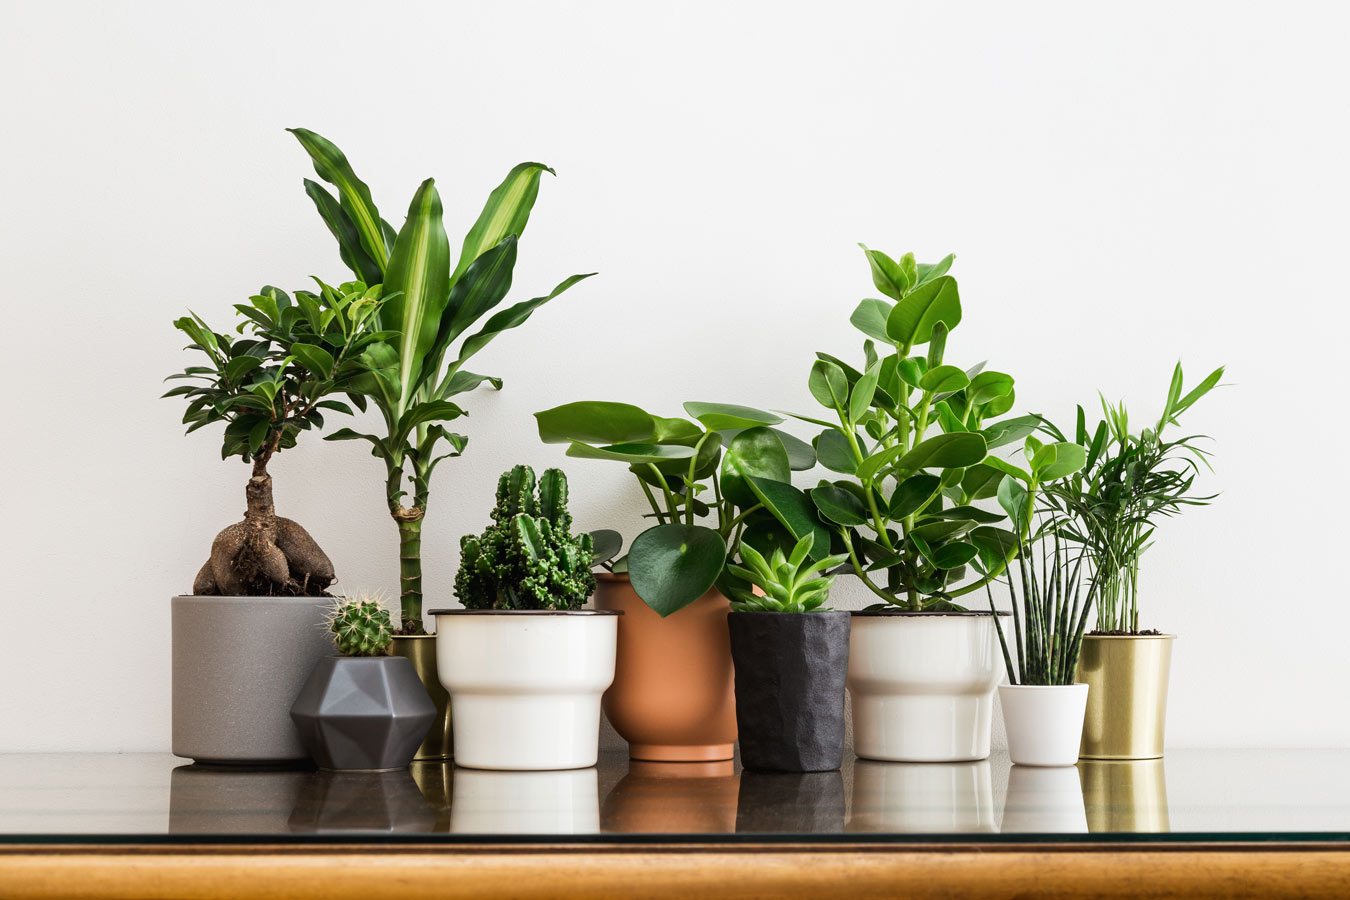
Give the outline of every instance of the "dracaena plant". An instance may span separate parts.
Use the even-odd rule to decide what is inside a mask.
[[[796,417],[824,428],[812,441],[821,465],[841,476],[804,491],[760,477],[747,477],[749,488],[796,538],[817,531],[817,543],[828,545],[829,535],[847,555],[854,573],[882,603],[911,611],[944,610],[1003,571],[1016,552],[1019,531],[1005,527],[1005,516],[976,504],[997,497],[1015,509],[1020,479],[1029,485],[1065,476],[1082,457],[1073,444],[1028,445],[1030,470],[1007,462],[990,451],[1031,436],[1041,421],[1036,415],[1000,420],[1015,404],[1012,376],[977,365],[963,370],[946,358],[947,336],[961,321],[962,312],[956,280],[947,274],[954,256],[932,265],[918,264],[910,253],[897,260],[863,246],[875,286],[891,300],[864,299],[849,320],[867,336],[860,367],[820,352],[808,379],[810,393],[834,418]]]
[[[327,437],[332,440],[363,439],[371,444],[372,454],[384,463],[386,500],[400,537],[400,591],[402,631],[409,634],[423,633],[421,527],[428,508],[433,471],[441,461],[464,451],[468,437],[449,431],[445,424],[467,413],[450,399],[486,383],[500,389],[501,378],[472,373],[464,365],[500,333],[523,324],[534,311],[589,275],[572,275],[544,296],[519,302],[493,314],[470,335],[470,329],[504,300],[511,286],[518,242],[534,205],[542,173],[553,171],[540,163],[517,164],[492,194],[463,241],[457,261],[452,259],[439,196],[432,178],[423,182],[411,201],[404,225],[397,231],[381,218],[368,189],[336,146],[313,131],[291,129],[311,158],[318,176],[338,190],[336,198],[320,184],[306,179],[305,189],[338,243],[342,259],[364,284],[383,286],[385,302],[378,313],[378,328],[395,336],[370,345],[363,355],[371,372],[356,382],[354,390],[368,397],[383,419],[382,435],[343,429]]]
[[[729,573],[760,589],[758,594],[751,591],[737,591],[730,607],[736,612],[764,612],[805,613],[820,609],[828,599],[834,577],[825,573],[830,569],[843,563],[848,558],[841,554],[818,560],[811,558],[810,554],[814,541],[814,535],[808,535],[797,542],[789,554],[785,554],[781,547],[774,547],[768,560],[750,544],[741,544],[740,551],[744,566],[728,565]]]
[[[677,612],[718,584],[730,597],[740,580],[727,571],[727,562],[735,560],[743,542],[755,543],[764,553],[800,537],[786,534],[769,507],[748,485],[752,477],[764,477],[774,497],[777,486],[791,482],[791,472],[809,469],[816,463],[812,447],[774,427],[784,421],[780,415],[744,406],[718,403],[685,403],[686,418],[662,418],[628,403],[583,400],[536,413],[540,438],[547,443],[568,443],[567,456],[614,461],[628,466],[649,503],[654,524],[633,539],[626,557],[613,564],[614,571],[627,572],[636,593],[662,617]],[[596,532],[597,559],[605,561],[619,554],[622,541],[615,531]],[[812,552],[820,557],[829,556],[829,535]]]
[[[1179,426],[1179,416],[1217,386],[1223,375],[1223,366],[1213,371],[1194,388],[1186,393],[1181,363],[1175,367],[1161,415],[1152,426],[1132,434],[1125,403],[1112,404],[1101,398],[1104,419],[1089,431],[1083,407],[1078,408],[1075,442],[1087,460],[1079,473],[1048,488],[1047,497],[1060,519],[1059,530],[1067,537],[1080,543],[1094,559],[1098,584],[1096,598],[1098,633],[1140,634],[1138,598],[1140,557],[1150,545],[1159,520],[1180,513],[1185,507],[1209,504],[1215,495],[1197,495],[1194,482],[1201,465],[1208,467],[1208,451],[1197,444],[1204,437],[1196,434],[1167,440],[1163,435],[1169,426]],[[1063,441],[1064,435],[1050,426],[1050,434]]]
[[[332,563],[302,525],[275,514],[269,463],[278,452],[294,447],[301,432],[322,427],[324,411],[353,412],[348,405],[331,397],[348,391],[367,372],[362,357],[366,348],[385,337],[370,326],[380,306],[380,289],[353,283],[334,288],[320,282],[318,292],[298,291],[293,297],[270,286],[235,308],[244,319],[235,335],[215,332],[195,313],[173,323],[193,341],[188,347],[205,355],[208,364],[191,366],[170,378],[192,382],[169,390],[164,397],[182,396],[189,403],[183,419],[189,433],[211,424],[224,423],[222,458],[239,457],[251,466],[245,519],[220,531],[194,583],[194,594],[320,596],[335,579]]]

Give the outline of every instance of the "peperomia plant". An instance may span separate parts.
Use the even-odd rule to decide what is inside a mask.
[[[1059,527],[1064,535],[1082,544],[1095,560],[1097,587],[1097,633],[1135,634],[1139,632],[1138,586],[1140,557],[1150,545],[1158,519],[1178,514],[1184,507],[1206,505],[1215,495],[1198,496],[1193,493],[1194,480],[1201,464],[1208,466],[1208,451],[1196,445],[1201,435],[1164,440],[1163,433],[1171,425],[1179,425],[1178,417],[1217,385],[1225,372],[1223,366],[1213,371],[1195,388],[1185,393],[1181,363],[1176,364],[1163,410],[1155,425],[1131,434],[1125,403],[1113,405],[1101,398],[1105,419],[1089,432],[1083,408],[1079,406],[1075,442],[1087,460],[1080,473],[1051,487],[1047,496],[1061,520]],[[1061,441],[1065,436],[1051,426],[1046,430]]]
[[[574,610],[583,606],[597,585],[591,571],[594,553],[590,534],[573,535],[566,476],[560,469],[548,469],[536,483],[533,469],[519,464],[499,478],[492,524],[478,536],[466,535],[461,540],[461,562],[455,583],[456,594],[467,609],[532,610]]]
[[[386,301],[378,316],[378,326],[392,336],[367,348],[364,355],[370,371],[353,389],[369,397],[385,422],[383,435],[341,429],[328,440],[364,439],[385,466],[386,501],[400,536],[401,630],[406,634],[424,634],[420,530],[428,508],[433,470],[443,459],[462,454],[468,437],[449,431],[444,424],[467,413],[450,399],[486,383],[500,389],[502,379],[469,372],[464,364],[503,331],[520,326],[540,307],[589,275],[572,275],[544,296],[517,303],[491,316],[470,336],[467,331],[504,300],[511,286],[518,242],[534,205],[542,172],[553,170],[539,163],[518,164],[496,188],[463,241],[459,259],[453,266],[440,198],[431,178],[423,182],[412,199],[404,225],[397,232],[381,218],[366,184],[356,176],[345,156],[336,146],[313,131],[291,129],[311,158],[318,176],[338,189],[337,199],[318,183],[306,179],[305,189],[338,242],[342,259],[366,285],[383,285]]]
[[[810,557],[814,536],[808,535],[795,544],[789,556],[779,547],[774,547],[768,560],[750,544],[742,544],[740,550],[744,566],[728,566],[730,573],[759,588],[762,593],[756,594],[750,591],[738,592],[730,605],[734,612],[766,612],[805,613],[820,609],[827,600],[834,577],[825,573],[848,559],[842,554],[815,560]]]
[[[775,427],[783,421],[780,415],[744,406],[715,403],[685,403],[688,419],[659,417],[627,403],[584,400],[536,413],[541,440],[568,444],[567,456],[616,461],[627,465],[643,491],[657,523],[634,538],[626,558],[615,565],[615,570],[628,572],[635,592],[654,610],[664,617],[684,608],[717,584],[730,596],[739,580],[725,570],[727,562],[735,558],[743,542],[753,542],[765,553],[789,540],[767,505],[759,500],[747,481],[758,475],[776,485],[790,483],[791,472],[809,469],[816,463],[813,448]],[[616,532],[597,533],[602,560],[616,556],[622,545]],[[828,533],[812,552],[819,558],[829,555]]]
[[[955,607],[954,599],[979,589],[1006,568],[1028,523],[1013,531],[998,525],[1005,517],[974,504],[998,496],[1005,508],[1016,509],[1020,486],[1060,478],[1082,463],[1079,448],[1069,442],[1042,446],[1031,436],[1041,421],[1037,415],[998,420],[1014,406],[1014,378],[978,365],[965,370],[946,361],[947,335],[962,321],[957,282],[948,273],[954,256],[932,265],[918,264],[910,253],[897,260],[863,246],[875,286],[891,300],[864,299],[849,320],[867,336],[861,368],[820,352],[807,382],[813,398],[834,415],[833,420],[795,416],[825,428],[813,441],[820,464],[842,476],[805,491],[747,472],[746,485],[796,538],[817,530],[834,536],[860,580],[883,602],[911,611],[938,611]],[[989,451],[1028,438],[1030,469],[1008,463]],[[979,576],[966,582],[972,568]]]
[[[353,412],[348,405],[330,396],[353,390],[353,383],[365,374],[364,350],[386,336],[370,327],[381,303],[381,291],[354,282],[335,289],[319,281],[319,291],[297,291],[294,296],[269,286],[235,309],[246,319],[237,327],[242,337],[215,332],[195,313],[173,323],[191,338],[190,348],[205,354],[208,362],[168,377],[196,382],[171,389],[164,397],[183,396],[189,403],[183,419],[189,433],[210,424],[225,422],[221,458],[239,457],[252,466],[244,520],[222,530],[213,541],[210,557],[195,577],[194,594],[321,596],[335,579],[332,563],[302,525],[275,514],[268,463],[278,453],[295,445],[300,432],[322,427],[324,411]]]

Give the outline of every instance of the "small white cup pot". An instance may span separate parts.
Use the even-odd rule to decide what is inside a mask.
[[[1007,735],[1009,755],[1013,764],[1033,766],[1072,766],[1077,762],[1088,693],[1088,685],[1083,683],[1068,685],[1000,685],[998,689]]]
[[[450,696],[456,766],[468,768],[506,770],[553,770],[587,768],[597,763],[601,696],[614,679],[618,612],[585,610],[571,611],[432,610],[437,622],[437,671]]]

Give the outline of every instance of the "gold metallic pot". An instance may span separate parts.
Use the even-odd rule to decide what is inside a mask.
[[[1145,759],[1163,757],[1167,692],[1174,635],[1084,636],[1076,681],[1088,683],[1089,689],[1080,753],[1083,759]]]
[[[453,758],[453,742],[449,695],[439,680],[436,661],[436,642],[435,635],[396,636],[393,641],[393,654],[409,659],[436,707],[437,715],[426,738],[418,749],[413,760],[437,760]]]
[[[1081,783],[1089,832],[1161,833],[1170,831],[1164,760],[1159,758],[1139,760],[1080,760],[1077,766]]]

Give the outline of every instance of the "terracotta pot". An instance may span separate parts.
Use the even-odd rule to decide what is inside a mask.
[[[615,680],[603,697],[603,708],[613,727],[630,744],[630,756],[635,759],[672,762],[732,759],[737,735],[734,692],[734,673],[727,622],[730,602],[714,589],[685,608],[664,619],[647,607],[630,585],[628,577],[600,573],[594,600],[598,610],[620,610]]]

